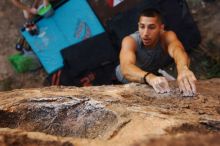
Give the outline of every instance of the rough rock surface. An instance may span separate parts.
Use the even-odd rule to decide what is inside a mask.
[[[139,145],[197,145],[218,145],[220,142],[219,138],[220,134],[220,78],[198,82],[198,95],[195,97],[182,97],[175,83],[171,83],[172,93],[161,95],[156,94],[152,88],[147,85],[133,83],[125,85],[88,87],[79,88],[75,87],[50,87],[39,89],[30,89],[16,90],[0,93],[0,145],[6,146],[13,145],[20,145],[24,146],[33,145],[53,145],[57,146],[86,145]]]

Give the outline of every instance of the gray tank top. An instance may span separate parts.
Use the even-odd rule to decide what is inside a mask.
[[[158,69],[162,66],[163,66],[163,58],[168,56],[167,53],[165,53],[164,49],[161,47],[160,42],[158,42],[155,48],[144,48],[143,44],[141,40],[140,35],[138,31],[136,31],[136,32],[130,35],[135,40],[137,44],[136,55],[136,65],[143,70],[151,72],[156,73]],[[122,74],[120,69],[120,65],[119,64],[116,68],[116,76],[119,81],[123,83],[127,83],[130,82],[126,80]]]

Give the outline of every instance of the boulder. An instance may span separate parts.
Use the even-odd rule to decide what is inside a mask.
[[[42,88],[24,89],[9,91],[0,93],[0,145],[20,145],[24,146],[33,145],[69,146],[76,145],[82,146],[87,145],[101,146],[102,145],[117,145],[121,146],[134,145],[192,145],[218,145],[220,141],[219,139],[220,133],[220,92],[220,78],[210,80],[198,81],[197,86],[198,94],[194,97],[183,97],[180,92],[175,82],[170,82],[171,92],[166,94],[156,94],[150,86],[144,84],[132,83],[124,85],[116,85],[85,87],[80,88],[76,87],[55,86]]]

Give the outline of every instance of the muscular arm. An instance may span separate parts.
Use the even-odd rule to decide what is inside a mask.
[[[182,91],[184,96],[193,96],[196,92],[196,88],[195,83],[196,79],[195,76],[192,71],[190,71],[189,67],[190,61],[187,54],[186,53],[182,44],[178,39],[175,33],[171,31],[164,33],[164,36],[166,43],[169,55],[173,58],[176,64],[178,75],[178,77],[177,78],[180,90]]]
[[[122,46],[120,54],[120,62],[122,74],[124,75],[126,79],[130,81],[143,83],[143,79],[144,75],[148,72],[146,72],[142,70],[138,67],[135,65],[136,61],[136,54],[135,56],[136,48],[137,48],[135,40],[132,37],[128,36],[129,37],[125,37],[122,42]]]
[[[173,58],[175,62],[177,67],[177,71],[180,72],[185,68],[188,68],[190,63],[190,61],[187,54],[186,53],[182,44],[177,38],[177,36],[171,31],[170,31],[165,34],[167,36],[165,36],[167,40],[166,39],[167,43],[167,47],[169,55]]]

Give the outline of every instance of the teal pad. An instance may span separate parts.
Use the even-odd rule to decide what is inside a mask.
[[[86,0],[69,0],[61,6],[55,10],[55,14],[48,18],[44,18],[38,21],[37,25],[39,29],[39,35],[35,36],[32,36],[26,31],[21,32],[39,59],[46,71],[50,74],[63,67],[63,59],[60,53],[62,49],[72,45],[80,42],[86,39],[97,35],[105,31],[92,10]]]

